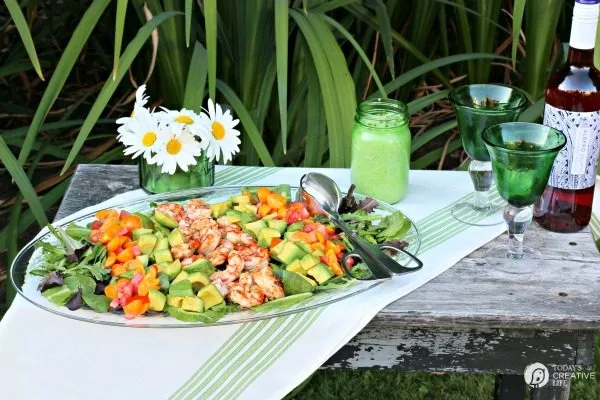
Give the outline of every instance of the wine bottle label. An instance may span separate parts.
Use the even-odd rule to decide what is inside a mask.
[[[600,111],[588,112],[575,112],[562,110],[546,103],[543,123],[564,133],[567,138],[567,144],[559,153],[554,163],[549,181],[549,185],[557,188],[575,190],[588,188],[595,184],[596,171],[600,146]]]

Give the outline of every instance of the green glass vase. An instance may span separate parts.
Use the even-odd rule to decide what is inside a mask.
[[[196,158],[198,164],[189,167],[187,172],[182,170],[178,167],[173,175],[160,172],[162,171],[160,166],[148,164],[143,158],[140,159],[139,166],[139,172],[140,186],[147,191],[151,193],[161,193],[170,192],[194,188],[212,186],[214,183],[215,169],[213,161],[209,161],[205,154],[203,154]]]

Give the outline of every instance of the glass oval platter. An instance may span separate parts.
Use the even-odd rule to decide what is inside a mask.
[[[269,302],[252,309],[243,309],[227,313],[219,319],[205,318],[201,321],[185,322],[175,318],[166,313],[150,312],[132,319],[126,319],[123,311],[97,312],[90,308],[84,307],[72,312],[64,306],[58,306],[48,300],[38,289],[42,277],[28,273],[39,267],[43,261],[42,249],[38,246],[41,241],[53,244],[59,243],[51,233],[46,233],[27,244],[19,253],[11,266],[10,275],[12,283],[21,296],[33,304],[45,310],[64,317],[86,322],[124,327],[169,328],[204,327],[209,326],[235,324],[271,318],[304,311],[337,302],[370,289],[384,281],[378,280],[360,280],[347,278],[343,285],[334,285],[330,288],[317,286],[318,290],[300,301],[286,305],[281,303],[276,307],[269,307]],[[153,210],[153,204],[164,202],[184,203],[189,199],[200,198],[209,203],[223,202],[240,193],[243,188],[239,186],[223,186],[221,187],[202,188],[150,196],[142,200],[131,201],[111,206],[112,209],[146,213]],[[405,250],[415,255],[418,253],[420,245],[419,233],[413,221],[408,216],[411,226],[403,240],[409,242]],[[72,223],[83,226],[95,220],[95,211],[84,216],[68,218],[59,226],[65,228]],[[374,214],[387,215],[397,210],[391,206],[380,202]],[[399,252],[395,257],[405,263],[407,258]],[[292,200],[296,195],[299,189],[291,188]],[[354,195],[359,201],[362,196]],[[254,187],[243,187],[252,190]]]

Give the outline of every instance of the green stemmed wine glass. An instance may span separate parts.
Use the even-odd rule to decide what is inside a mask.
[[[523,247],[523,239],[525,231],[530,223],[533,215],[532,206],[539,198],[545,189],[554,161],[558,153],[565,145],[567,140],[564,134],[557,130],[540,124],[516,122],[497,124],[483,131],[483,140],[491,156],[492,167],[496,177],[496,183],[500,196],[508,202],[504,210],[503,216],[507,225],[509,238],[508,245],[492,249],[485,256],[492,258],[508,258],[495,269],[511,273],[528,273],[533,271],[534,263],[522,262],[523,258],[540,257],[539,252],[530,248]]]
[[[505,122],[516,121],[518,117],[528,102],[526,94],[522,91],[513,87],[495,84],[476,84],[459,87],[452,90],[449,95],[449,99],[457,115],[458,128],[464,149],[472,160],[469,166],[469,173],[474,185],[474,199],[470,202],[461,202],[454,206],[451,211],[453,217],[460,221],[471,225],[482,226],[496,225],[503,222],[499,212],[500,207],[492,205],[489,198],[489,191],[493,181],[493,177],[489,154],[481,138],[483,131],[490,126]]]

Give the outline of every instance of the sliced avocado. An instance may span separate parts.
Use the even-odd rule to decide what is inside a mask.
[[[185,322],[200,322],[206,320],[205,314],[197,312],[191,311],[187,311],[177,307],[166,307],[165,310],[167,313],[178,320]]]
[[[259,240],[264,239],[268,239],[269,243],[270,243],[270,239],[277,237],[278,239],[281,235],[281,233],[277,230],[270,228],[264,228],[259,232],[258,237]]]
[[[290,264],[286,267],[286,270],[290,271],[295,272],[302,275],[306,275],[305,269],[303,267],[301,263],[301,259],[296,259]]]
[[[175,307],[179,308],[180,307],[184,297],[183,296],[179,296],[167,295],[166,297],[166,301],[167,305],[172,306],[170,307]]]
[[[306,254],[304,251],[293,242],[287,241],[284,246],[282,250],[272,257],[284,264],[288,265],[292,263],[293,261],[302,257]]]
[[[236,204],[249,204],[251,200],[249,196],[243,195],[239,195],[237,196],[233,196],[231,199],[232,202]]]
[[[187,280],[189,275],[187,271],[183,270],[176,275],[176,276],[171,283],[171,285],[172,285],[183,280]]]
[[[170,285],[169,290],[169,295],[178,296],[194,296],[193,290],[192,288],[192,284],[189,280],[185,279],[177,282]]]
[[[173,259],[171,253],[169,249],[162,249],[160,250],[154,251],[153,255],[155,262],[159,264],[162,263],[169,263],[173,261]]]
[[[318,249],[314,250],[313,249],[312,254],[316,257],[321,257],[325,255],[325,254],[322,250]]]
[[[289,225],[287,228],[287,232],[292,232],[302,230],[304,227],[304,223],[300,221],[299,221]]]
[[[163,263],[159,264],[159,272],[161,272],[165,274],[171,280],[175,279],[181,271],[182,269],[181,262],[178,260],[176,260],[170,263]]]
[[[69,299],[73,296],[73,293],[66,284],[61,286],[53,287],[46,290],[41,294],[45,297],[51,302],[58,306],[61,306],[67,303]]]
[[[307,271],[307,274],[311,276],[320,284],[322,284],[334,276],[333,272],[324,264],[320,263]]]
[[[169,234],[167,238],[169,244],[172,248],[174,246],[183,244],[185,240],[183,234],[178,230],[180,229],[174,228]]]
[[[139,246],[142,253],[143,254],[147,255],[151,253],[154,251],[158,241],[158,239],[156,235],[149,233],[151,234],[145,234],[141,236],[137,239],[138,245]]]
[[[211,210],[211,215],[213,218],[217,218],[222,216],[226,214],[224,213],[233,206],[231,201],[227,201],[223,202],[215,203],[210,206]]]
[[[198,291],[199,290],[203,287],[211,284],[209,277],[201,272],[195,272],[188,275],[188,279],[192,284],[194,291]]]
[[[282,234],[286,231],[287,225],[286,221],[277,219],[270,219],[268,220],[267,221],[267,225],[269,228],[277,230],[280,234]]]
[[[302,293],[311,292],[316,285],[313,285],[310,278],[307,278],[300,274],[288,270],[284,270],[282,274],[282,280],[284,288],[285,295],[292,295]]]
[[[306,253],[310,253],[312,252],[312,248],[306,243],[302,241],[297,241],[293,242],[304,252]]]
[[[203,312],[204,310],[204,305],[203,300],[197,297],[184,297],[180,308],[183,310],[197,312]]]
[[[160,289],[162,290],[166,290],[169,288],[170,284],[170,280],[169,276],[165,273],[163,272],[159,272],[158,277],[160,285]]]
[[[199,259],[188,265],[184,268],[186,272],[190,273],[200,272],[208,276],[212,275],[215,271],[215,269],[211,262],[206,259]]]
[[[141,255],[136,257],[136,260],[140,261],[144,267],[148,267],[149,261],[149,256],[145,254],[143,254]]]
[[[177,221],[165,213],[155,209],[154,214],[154,219],[161,225],[167,228],[172,229],[178,227],[178,225]]]
[[[208,284],[210,285],[205,286],[199,290],[197,296],[203,300],[205,309],[209,309],[214,306],[223,302],[224,300],[220,292],[217,287],[213,284]]]
[[[279,255],[283,249],[284,249],[288,242],[287,240],[283,240],[283,241],[279,243],[271,249],[271,254],[273,257],[277,257],[278,253]]]
[[[167,249],[169,249],[169,243],[167,237],[162,237],[158,239],[155,245],[153,250],[154,252],[158,250]]]
[[[249,214],[254,216],[256,215],[258,210],[257,206],[248,203],[246,203],[235,206],[233,209],[240,212]]]
[[[316,265],[320,262],[319,258],[311,254],[306,254],[300,261],[302,267],[303,267],[304,271],[307,271]]]
[[[269,248],[272,238],[262,238],[257,241],[258,246],[265,248]]]
[[[148,234],[152,234],[153,233],[153,229],[139,228],[140,229],[135,229],[132,233],[133,240],[139,240],[141,236]]]
[[[154,230],[154,224],[151,218],[147,215],[143,213],[139,212],[134,212],[132,214],[140,218],[140,219],[142,223],[142,228]]]
[[[163,310],[166,302],[166,297],[163,293],[156,289],[150,287],[148,295],[149,301],[149,308],[154,311],[159,311],[159,312]]]
[[[255,215],[251,215],[247,213],[238,211],[236,210],[228,210],[225,215],[227,215],[229,219],[230,223],[238,223],[247,224],[245,223],[256,221],[257,219]]]
[[[269,214],[261,218],[266,221],[272,219],[279,217],[277,216],[279,215],[275,212],[270,214]]]
[[[155,233],[159,238],[163,237],[167,237],[170,232],[170,229],[164,226],[157,222],[153,219]]]
[[[262,220],[258,220],[258,221],[248,223],[245,225],[245,229],[246,229],[253,233],[255,237],[258,237],[260,231],[266,227],[266,223]]]

